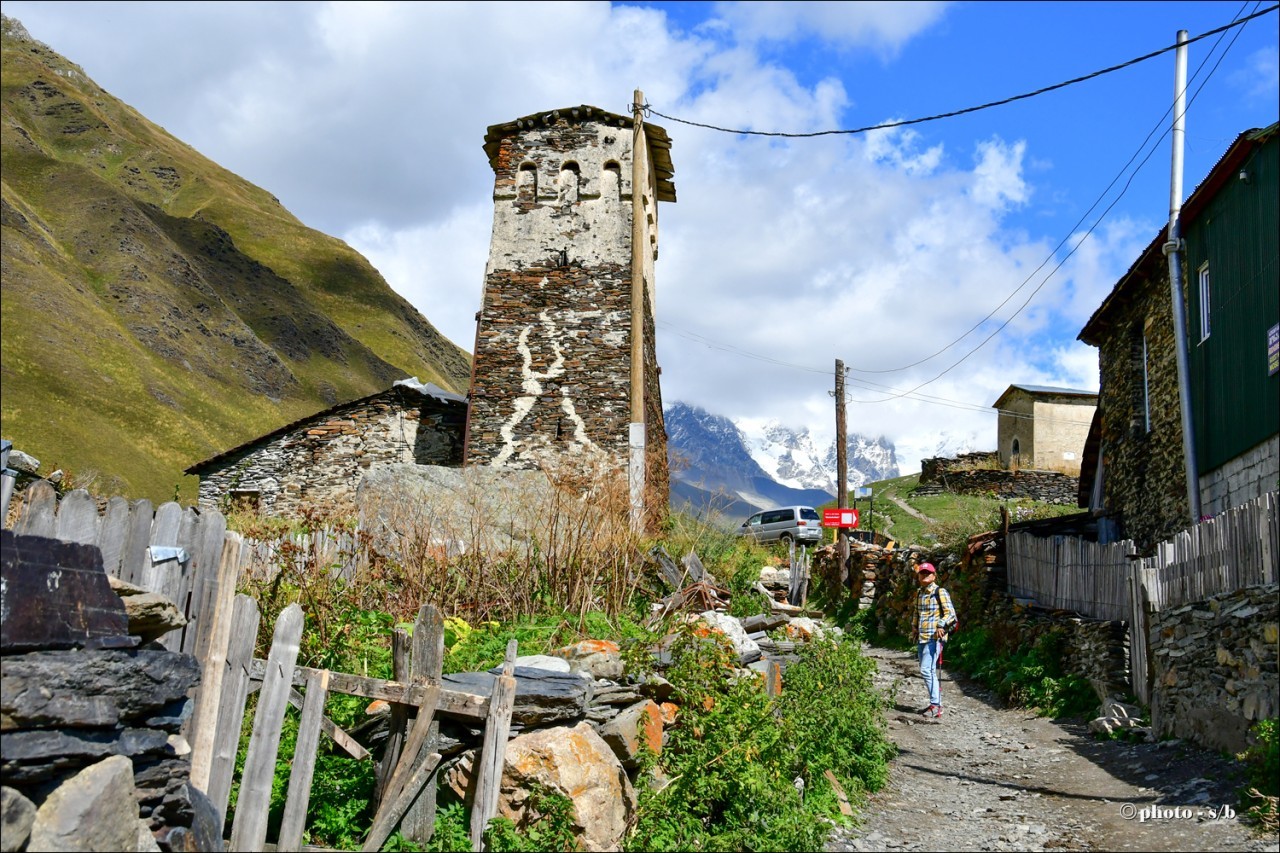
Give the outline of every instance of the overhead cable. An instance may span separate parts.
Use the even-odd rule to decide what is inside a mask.
[[[631,106],[631,110],[642,109],[646,117],[654,115],[667,120],[691,126],[738,135],[795,138],[808,138],[832,135],[854,135],[872,131],[919,124],[967,114],[1019,101],[1057,90],[1135,65],[1177,49],[1181,45],[1174,44],[1123,63],[1096,71],[1089,74],[1026,93],[979,105],[930,116],[885,123],[850,129],[841,129],[807,132],[758,131],[726,128],[679,118],[659,112],[649,104]],[[1220,27],[1198,35],[1181,44],[1188,45],[1208,37],[1242,25],[1253,19],[1280,9],[1280,4],[1276,4]]]

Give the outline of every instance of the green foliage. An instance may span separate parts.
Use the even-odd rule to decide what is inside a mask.
[[[1264,829],[1274,833],[1280,823],[1280,723],[1276,718],[1257,721],[1251,732],[1252,743],[1246,751],[1236,757],[1245,763],[1249,787],[1243,792],[1242,801],[1246,806],[1248,815]]]
[[[575,851],[581,849],[574,832],[575,815],[573,802],[564,795],[541,786],[536,785],[530,788],[526,805],[533,817],[525,826],[517,827],[509,818],[497,817],[490,821],[485,833],[485,849],[499,853],[539,853],[543,851]]]
[[[840,820],[836,797],[822,774],[829,768],[851,793],[883,785],[890,749],[883,737],[882,709],[869,681],[871,663],[861,659],[855,642],[817,644],[787,671],[787,688],[776,703],[767,696],[759,678],[734,676],[732,652],[721,638],[684,629],[671,647],[673,662],[666,674],[679,693],[680,715],[659,758],[650,760],[643,772],[655,782],[641,789],[638,819],[627,850],[819,850],[832,821]]]
[[[1058,631],[1049,631],[1028,645],[1024,644],[1007,652],[999,649],[986,626],[971,625],[957,635],[948,645],[948,662],[994,690],[1007,702],[1035,709],[1042,714],[1055,718],[1084,715],[1091,712],[1097,706],[1097,699],[1087,681],[1078,675],[1063,673],[1062,667],[1064,635]]]

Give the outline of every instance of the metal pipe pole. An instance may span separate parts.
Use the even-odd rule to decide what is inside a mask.
[[[1186,330],[1181,261],[1180,212],[1182,203],[1183,157],[1185,130],[1185,100],[1188,32],[1180,29],[1177,36],[1174,119],[1172,134],[1172,159],[1169,226],[1163,250],[1168,260],[1172,312],[1173,316],[1186,485],[1191,525],[1200,521],[1201,508],[1195,435],[1191,404],[1188,365],[1188,344]]]
[[[638,532],[644,528],[644,507],[646,432],[644,402],[643,337],[644,321],[644,254],[647,232],[644,210],[644,183],[647,172],[642,157],[645,153],[645,138],[643,126],[643,93],[637,88],[633,95],[632,191],[631,371],[629,445],[629,485],[631,509],[631,528]]]

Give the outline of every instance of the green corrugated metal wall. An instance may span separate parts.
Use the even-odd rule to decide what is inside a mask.
[[[1233,176],[1184,232],[1187,249],[1185,269],[1189,362],[1199,473],[1206,474],[1280,430],[1280,374],[1268,376],[1267,332],[1280,318],[1280,137],[1274,134],[1246,160],[1247,182]],[[1201,342],[1199,270],[1207,259],[1210,273],[1210,337]]]

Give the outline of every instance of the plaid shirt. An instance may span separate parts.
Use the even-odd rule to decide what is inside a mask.
[[[917,591],[915,612],[913,620],[913,631],[917,642],[927,642],[933,639],[935,631],[942,623],[955,618],[955,611],[948,591],[933,582]],[[942,604],[942,613],[939,609],[939,598]]]

